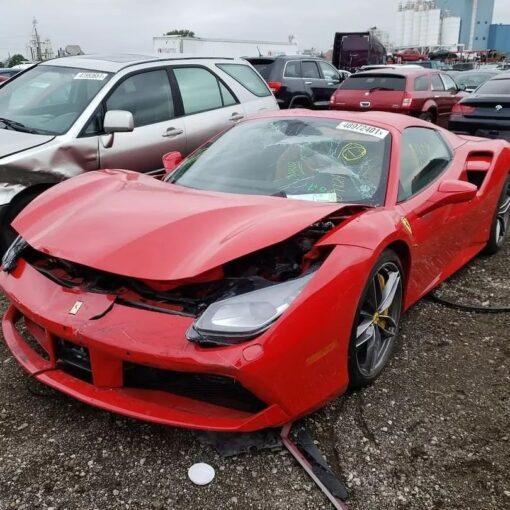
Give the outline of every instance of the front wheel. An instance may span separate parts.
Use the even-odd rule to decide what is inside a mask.
[[[492,255],[498,252],[503,246],[510,224],[510,177],[508,177],[502,190],[498,203],[496,212],[492,224],[489,240],[483,252],[488,255]]]
[[[350,387],[355,388],[361,388],[373,382],[380,374],[390,358],[394,345],[399,326],[403,299],[403,272],[399,258],[393,251],[387,250],[380,258],[372,271],[365,287],[357,309],[357,314],[354,322],[349,349],[349,369]]]

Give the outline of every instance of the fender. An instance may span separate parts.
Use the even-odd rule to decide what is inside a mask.
[[[293,97],[292,98],[288,107],[290,109],[294,107],[294,103],[300,100],[305,100],[308,105],[311,105],[312,103],[311,98],[306,95],[297,95]]]
[[[438,110],[438,106],[436,102],[431,99],[428,99],[424,104],[422,107],[421,111],[418,113],[425,113],[429,111],[430,110],[434,110],[437,117]]]

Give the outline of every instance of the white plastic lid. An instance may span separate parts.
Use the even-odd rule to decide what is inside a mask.
[[[215,475],[215,471],[213,467],[205,463],[196,463],[189,468],[188,473],[189,478],[194,484],[199,485],[206,485],[210,483],[214,479]]]

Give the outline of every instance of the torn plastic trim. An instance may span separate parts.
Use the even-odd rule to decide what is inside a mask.
[[[18,260],[24,250],[28,247],[28,243],[20,236],[18,236],[7,250],[4,255],[2,259],[2,268],[5,272],[10,273],[16,268]]]
[[[347,510],[347,506],[344,502],[348,496],[345,486],[334,474],[321,453],[316,446],[306,430],[301,430],[298,435],[297,441],[294,443],[290,437],[290,433],[293,423],[288,423],[282,428],[280,436],[282,443],[303,468],[325,495],[337,510]]]

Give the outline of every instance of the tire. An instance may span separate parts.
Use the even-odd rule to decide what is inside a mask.
[[[502,190],[492,222],[490,236],[486,246],[482,252],[486,255],[494,255],[501,249],[507,237],[508,231],[510,227],[510,175],[505,182]]]
[[[348,361],[349,377],[349,384],[352,389],[357,389],[367,386],[377,379],[390,359],[398,332],[403,302],[403,285],[404,275],[400,260],[393,250],[387,250],[381,256],[375,265],[370,274],[360,299],[357,309],[350,340]]]
[[[428,112],[422,112],[419,116],[420,119],[426,121],[426,122],[435,123],[435,118],[432,112],[430,111],[426,111]]]
[[[29,193],[23,193],[19,196],[14,198],[10,205],[7,208],[0,224],[0,256],[2,256],[18,235],[16,231],[11,226],[12,221],[19,215],[22,210],[42,192],[42,190],[38,190],[37,192]]]

